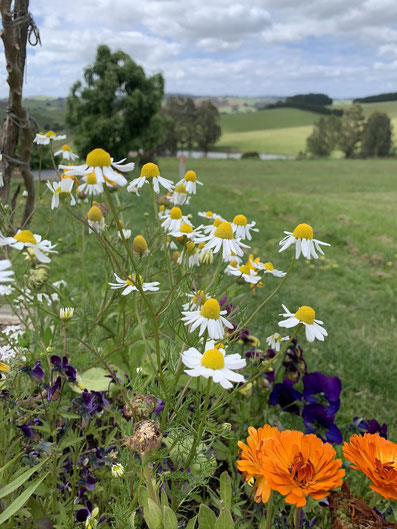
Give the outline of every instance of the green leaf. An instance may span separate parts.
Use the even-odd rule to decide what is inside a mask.
[[[81,383],[84,387],[86,389],[90,391],[105,391],[109,388],[110,379],[105,376],[110,374],[108,371],[102,368],[98,367],[94,367],[84,372],[81,376]]]
[[[34,482],[19,496],[0,514],[0,526],[12,516],[18,512],[24,505],[39,486],[42,482],[47,476],[48,472],[38,480]]]
[[[23,452],[22,452],[18,454],[12,459],[2,467],[0,469],[0,475],[10,466],[20,457],[23,455]]]
[[[147,508],[148,498],[148,492],[145,486],[140,486],[138,490],[138,499],[140,507],[143,509]]]
[[[221,513],[215,524],[215,525],[214,529],[234,529],[234,522],[232,517],[230,513],[230,511],[226,510],[222,512]]]
[[[211,509],[204,504],[201,504],[200,506],[198,518],[199,524],[199,529],[213,529],[215,528],[216,518],[215,514],[211,511]]]
[[[42,461],[19,476],[10,483],[0,489],[0,498],[6,496],[15,490],[28,480],[35,472],[41,468],[48,459],[48,458]]]
[[[135,523],[136,511],[134,511],[130,516],[129,521],[130,529],[135,529]]]
[[[166,493],[163,488],[161,491],[161,505],[164,507],[168,507],[169,505],[168,498]]]
[[[195,516],[195,517],[191,519],[188,523],[186,527],[186,529],[194,529],[195,527],[196,522],[197,518],[197,516]]]
[[[176,515],[170,507],[165,506],[164,508],[163,506],[163,525],[164,529],[178,529],[178,523]]]
[[[146,509],[144,509],[144,518],[149,528],[150,529],[162,529],[162,512],[159,506],[150,498],[148,498],[147,503]]]
[[[221,474],[220,479],[220,494],[221,500],[223,501],[225,508],[231,510],[232,492],[231,480],[229,475],[226,471]]]

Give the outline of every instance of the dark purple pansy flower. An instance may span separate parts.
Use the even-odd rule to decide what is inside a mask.
[[[235,305],[234,307],[233,303],[229,303],[227,302],[228,300],[227,296],[223,296],[225,297],[222,297],[219,303],[220,306],[222,310],[226,310],[227,311],[227,315],[230,315],[235,309]]]
[[[58,399],[59,397],[59,389],[61,388],[62,380],[60,376],[58,376],[55,382],[48,390],[48,395],[47,397],[48,401],[54,401]]]
[[[44,371],[41,366],[41,361],[36,361],[32,369],[30,366],[25,366],[21,368],[22,369],[20,370],[32,378],[31,379],[37,382],[41,382],[44,379],[45,375]]]
[[[353,420],[356,427],[364,433],[368,433],[373,434],[377,433],[381,436],[387,439],[387,426],[384,422],[381,426],[376,419],[365,420],[356,416]]]
[[[94,509],[91,501],[87,500],[85,504],[85,508],[80,509],[75,512],[75,517],[78,522],[86,522],[90,517],[96,520],[95,522],[90,524],[91,525],[86,524],[86,526],[94,527],[104,521],[106,518],[104,515],[97,520],[95,519],[97,514],[97,508]]]
[[[280,405],[284,411],[299,415],[300,409],[298,402],[300,402],[303,394],[293,388],[294,382],[286,377],[282,383],[275,384],[269,397],[269,403],[272,405]]]
[[[154,418],[157,418],[159,414],[163,412],[165,406],[165,402],[162,400],[158,398],[157,399],[157,405],[154,410],[153,413]]]
[[[307,372],[307,366],[305,361],[303,357],[303,350],[298,344],[295,338],[292,343],[287,348],[283,362],[283,365],[285,369],[285,376],[297,382],[301,375],[305,375]]]
[[[91,476],[87,468],[83,465],[82,468],[82,472],[83,470],[84,477],[80,477],[78,481],[79,485],[81,485],[86,488],[85,489],[90,491],[94,490],[97,480],[95,477]]]
[[[89,392],[86,388],[81,395],[81,396],[74,399],[74,403],[78,413],[88,422],[90,418],[95,414],[101,411],[105,408],[109,407],[109,402],[104,395],[103,392],[93,391]]]
[[[303,390],[303,395],[305,400],[310,403],[317,403],[322,404],[326,407],[329,416],[334,415],[338,410],[340,406],[340,395],[342,387],[341,380],[336,376],[327,376],[320,372],[314,372],[312,373],[308,373],[302,377],[304,387]]]
[[[334,416],[328,414],[326,407],[321,404],[315,403],[304,406],[302,413],[302,417],[306,428],[306,433],[313,433],[320,437],[324,442],[328,442],[338,444],[342,444],[342,435],[338,427],[334,423]]]
[[[53,370],[61,373],[65,375],[70,382],[76,382],[76,378],[77,372],[75,368],[71,366],[68,362],[68,358],[65,356],[62,357],[62,359],[56,355],[52,355],[50,360],[53,365]]]

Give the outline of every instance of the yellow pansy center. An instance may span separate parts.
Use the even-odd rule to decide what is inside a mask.
[[[178,207],[173,207],[170,211],[170,218],[174,220],[178,220],[182,218],[182,212],[180,208]]]
[[[240,214],[238,215],[236,215],[233,220],[233,223],[239,226],[246,226],[247,224],[247,219],[244,215]]]
[[[199,290],[196,295],[193,296],[192,301],[195,305],[199,304],[202,305],[207,301],[206,295],[205,295],[203,290]]]
[[[133,251],[141,256],[147,251],[148,247],[147,243],[144,237],[140,235],[138,235],[134,238],[133,243]]]
[[[224,355],[216,348],[206,350],[201,359],[201,365],[207,368],[215,370],[222,369],[225,364],[224,359]]]
[[[193,229],[191,225],[187,224],[183,224],[180,228],[180,232],[183,233],[192,233],[193,231]]]
[[[271,262],[267,262],[265,263],[264,264],[264,268],[269,271],[273,271],[274,269],[274,267],[272,263]]]
[[[56,137],[56,136],[55,132],[50,130],[51,131],[48,131],[45,135],[47,138]]]
[[[142,166],[140,176],[143,177],[150,178],[159,177],[160,175],[159,167],[155,164],[151,162],[147,163]]]
[[[208,217],[212,218],[213,214],[213,213],[212,211],[209,211],[205,212],[205,215]]]
[[[296,238],[301,239],[305,239],[312,240],[313,238],[313,228],[309,225],[305,223],[301,224],[299,224],[294,230],[292,235]]]
[[[103,215],[99,207],[95,206],[92,206],[88,212],[88,219],[93,222],[99,222],[103,219]]]
[[[215,227],[219,227],[222,223],[222,219],[221,221],[220,217],[218,217],[214,220],[213,225]]]
[[[97,179],[95,175],[94,171],[87,176],[86,182],[88,185],[92,185],[97,184]]]
[[[61,149],[63,151],[71,152],[71,147],[68,145],[66,144],[62,146]]]
[[[239,267],[240,272],[243,274],[248,274],[249,276],[250,272],[250,269],[248,265],[243,265]]]
[[[217,300],[216,299],[210,298],[204,304],[200,312],[201,316],[207,319],[219,319],[220,315],[220,306]]]
[[[103,149],[99,148],[96,148],[89,153],[86,158],[86,164],[90,167],[102,167],[111,165],[111,159],[110,154]]]
[[[13,238],[19,242],[37,244],[37,241],[32,232],[28,230],[23,230],[16,234],[15,234]]]
[[[295,317],[300,321],[309,325],[313,324],[315,319],[315,312],[311,307],[307,306],[301,306],[295,314]]]
[[[10,366],[9,366],[6,364],[2,362],[0,362],[0,371],[8,373],[10,370]]]
[[[195,171],[191,170],[190,170],[186,172],[185,177],[184,176],[185,181],[189,181],[194,182],[198,179],[197,178]]]
[[[175,193],[186,194],[186,188],[184,184],[182,183],[178,185],[177,185],[174,190]]]
[[[230,223],[226,221],[223,221],[217,228],[214,233],[214,236],[223,239],[233,239],[233,232],[232,227]]]

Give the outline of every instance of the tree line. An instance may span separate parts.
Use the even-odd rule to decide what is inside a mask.
[[[334,116],[322,117],[314,124],[312,134],[307,138],[306,147],[307,152],[316,157],[329,157],[334,150],[338,149],[343,152],[346,158],[358,157],[385,157],[391,154],[393,144],[392,139],[392,124],[390,118],[384,111],[374,111],[366,121],[361,104],[355,103],[344,110],[341,117]]]

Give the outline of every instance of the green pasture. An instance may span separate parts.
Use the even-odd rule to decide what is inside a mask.
[[[266,346],[264,338],[276,330],[282,302],[293,312],[301,305],[312,305],[330,335],[325,342],[309,345],[302,335],[301,342],[310,371],[320,369],[329,375],[339,375],[343,383],[342,405],[338,420],[340,426],[345,429],[355,415],[387,422],[391,433],[397,434],[397,418],[394,412],[397,372],[397,314],[396,309],[397,287],[397,227],[396,212],[397,190],[397,160],[370,161],[366,160],[282,161],[263,162],[258,160],[236,161],[188,160],[187,167],[196,170],[199,179],[205,183],[185,210],[193,215],[193,222],[199,224],[201,219],[194,214],[198,211],[211,209],[230,220],[238,213],[244,213],[251,220],[255,220],[260,230],[252,242],[253,251],[266,261],[271,260],[277,269],[287,270],[293,250],[278,254],[278,244],[284,230],[292,231],[298,223],[307,222],[314,227],[316,238],[331,243],[332,247],[325,249],[326,259],[312,262],[298,261],[285,287],[256,318],[249,328]],[[51,280],[66,279],[76,289],[84,289],[83,274],[85,268],[90,286],[96,293],[107,287],[104,275],[110,268],[92,236],[86,236],[87,245],[81,253],[77,251],[74,232],[81,233],[62,209],[51,215],[49,209],[50,198],[47,190],[31,227],[42,235],[46,225],[48,238],[55,242],[59,239],[60,254],[54,257],[51,267]],[[122,216],[125,226],[137,234],[143,230],[146,210],[152,223],[152,207],[147,186],[143,186],[142,197],[131,196],[124,190],[117,195],[123,207]],[[246,302],[257,305],[277,284],[278,279],[266,276],[264,287]],[[163,158],[160,162],[161,174],[176,181],[178,177],[177,160]],[[89,205],[83,204],[83,213]]]

